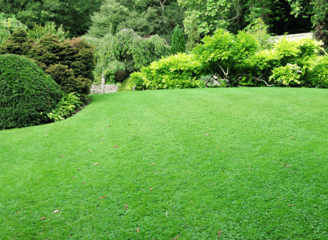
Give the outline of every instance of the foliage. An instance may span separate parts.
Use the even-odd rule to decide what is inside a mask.
[[[143,36],[158,35],[164,38],[170,43],[175,26],[178,25],[183,26],[182,22],[183,20],[183,8],[179,7],[175,0],[128,0],[105,0],[102,4],[99,12],[95,12],[92,18],[92,25],[88,33],[89,36],[101,38],[110,33],[114,35],[118,32],[124,29],[133,29],[138,35]]]
[[[286,86],[293,85],[293,83],[295,83],[299,85],[300,83],[299,78],[300,80],[301,74],[302,72],[300,67],[296,64],[290,64],[288,62],[286,66],[275,67],[272,71],[272,75],[269,77],[269,81],[271,81],[273,80],[278,86],[281,85],[281,84]]]
[[[62,25],[57,29],[55,23],[53,22],[48,22],[44,25],[46,26],[37,25],[39,24],[34,24],[33,28],[27,30],[27,34],[29,38],[33,39],[34,42],[36,42],[40,40],[45,34],[50,34],[50,33],[57,36],[60,42],[61,42],[68,38],[69,32],[67,31],[65,32]]]
[[[54,22],[58,28],[62,25],[66,32],[69,29],[70,37],[83,35],[87,31],[91,24],[91,15],[98,10],[101,4],[102,0],[78,0],[80,1],[72,0],[31,0],[27,1],[15,0],[0,0],[1,11],[7,15],[16,15],[17,19],[27,25],[30,29],[33,28],[34,23],[43,25],[44,27],[47,22]]]
[[[30,50],[33,46],[33,40],[28,37],[26,32],[21,28],[19,28],[19,29],[13,32],[7,39],[5,43],[1,49],[0,48],[0,53],[8,53],[20,55],[27,55]]]
[[[58,107],[54,109],[49,113],[46,115],[50,118],[49,119],[56,122],[57,121],[63,120],[66,118],[67,118],[72,115],[72,114],[75,110],[79,109],[82,103],[79,98],[77,94],[74,92],[72,92],[68,94],[63,94],[63,95],[62,99],[58,102],[57,106]]]
[[[134,89],[137,85],[136,81],[135,83],[134,81],[135,77],[133,80],[130,76],[129,78],[126,78],[122,83],[118,89],[118,92],[120,92],[133,91]]]
[[[188,40],[186,45],[186,49],[189,53],[191,51],[199,44],[201,39],[199,33],[197,23],[197,19],[195,18],[191,18],[189,24],[185,24],[185,32],[188,36]]]
[[[85,38],[87,42],[90,40],[97,43],[95,54],[97,64],[95,74],[99,78],[104,73],[106,81],[107,81],[115,76],[115,81],[122,80],[130,75],[134,71],[138,70],[142,67],[145,66],[158,59],[169,54],[170,47],[166,45],[166,41],[158,36],[156,35],[146,39],[139,36],[131,29],[123,29],[114,36],[110,34],[107,35],[98,41],[92,40],[92,38]],[[119,71],[120,77],[117,75]]]
[[[328,46],[328,2],[325,0],[312,0],[313,9],[314,15],[313,14],[311,21],[312,19],[313,26],[315,26],[315,34],[316,38],[320,40],[324,43],[323,46],[326,50]]]
[[[33,46],[28,55],[31,58],[46,72],[50,74],[66,93],[76,92],[80,94],[81,98],[85,98],[87,94],[89,94],[91,84],[93,80],[93,72],[95,65],[93,57],[93,52],[94,48],[81,38],[72,38],[71,40],[67,39],[64,42],[60,43],[58,37],[52,34],[47,34],[42,37],[38,43]]]
[[[322,50],[320,46],[321,43],[311,38],[302,39],[294,41],[290,41],[285,38],[283,38],[277,42],[272,49],[259,51],[245,61],[244,68],[249,70],[249,74],[255,77],[261,78],[263,80],[267,81],[268,79],[273,80],[278,78],[282,81],[283,70],[285,70],[285,75],[288,76],[282,84],[286,84],[290,81],[287,79],[297,79],[293,82],[300,84],[301,86],[310,84],[306,78],[307,72],[313,70],[314,64],[317,60],[319,55]]]
[[[142,86],[146,89],[157,89],[180,88],[187,88],[198,87],[200,83],[199,80],[197,80],[200,75],[201,71],[201,64],[198,60],[196,56],[192,54],[187,55],[186,53],[178,53],[178,54],[169,56],[158,61],[153,62],[148,66],[142,68],[140,72],[136,72],[131,74],[131,80],[138,86]]]
[[[181,53],[185,52],[185,42],[184,35],[182,29],[181,30],[179,26],[176,26],[174,30],[174,33],[172,37],[171,48],[170,54],[175,54],[181,52]]]
[[[307,81],[309,82],[310,86],[315,87],[324,88],[328,88],[328,57],[326,56],[322,56],[315,60],[314,62],[313,60],[313,66],[315,66],[306,73]]]
[[[107,34],[109,33],[114,35],[117,31],[117,28],[119,23],[124,21],[128,18],[129,14],[129,10],[115,0],[107,0],[101,5],[99,13],[98,11],[91,17],[92,21],[92,25],[89,30],[88,35],[99,38],[103,37]]]
[[[19,28],[26,29],[27,27],[16,19],[15,14],[8,18],[7,19],[3,13],[0,13],[0,45],[3,45],[12,32],[13,32],[19,29]]]
[[[50,76],[44,73],[35,63],[24,57],[11,54],[0,55],[0,129],[11,128],[17,128],[37,125],[48,121],[47,114],[55,108],[61,97],[62,92],[59,87]]]
[[[257,18],[247,26],[244,30],[248,33],[255,37],[258,42],[259,46],[259,50],[269,49],[273,47],[274,42],[272,39],[270,34],[268,34],[268,27],[261,18]]]
[[[202,67],[205,74],[214,74],[216,73],[222,76],[222,79],[226,82],[227,86],[235,86],[238,82],[236,75],[242,71],[241,67],[246,59],[257,51],[258,47],[258,43],[255,38],[251,35],[241,30],[236,36],[222,29],[218,29],[212,37],[207,36],[202,40],[204,44],[198,45],[193,51],[202,64]]]

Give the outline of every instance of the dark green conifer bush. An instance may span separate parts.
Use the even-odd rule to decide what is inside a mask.
[[[49,121],[47,114],[57,107],[57,104],[62,97],[62,91],[56,82],[33,62],[25,57],[12,54],[4,54],[0,56],[0,129],[17,128],[38,125]]]
[[[19,29],[15,31],[9,36],[4,45],[0,51],[0,53],[8,53],[20,55],[27,55],[33,45],[33,40],[29,38],[28,37],[26,31],[21,28],[19,28]]]
[[[79,93],[82,100],[89,94],[90,89],[93,79],[93,71],[95,67],[95,63],[93,57],[93,47],[80,38],[66,39],[64,42],[60,43],[58,37],[52,34],[46,34],[41,38],[39,42],[35,44],[29,53],[30,58],[34,59],[38,66],[51,75],[56,82],[61,86],[62,90],[68,93],[74,92]]]
[[[181,30],[179,26],[176,26],[174,30],[174,33],[172,37],[171,48],[171,54],[175,54],[181,52],[181,53],[185,52],[186,48],[185,46],[185,42],[184,35],[182,29]]]

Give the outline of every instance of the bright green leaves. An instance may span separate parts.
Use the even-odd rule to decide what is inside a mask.
[[[197,80],[201,71],[201,65],[196,56],[191,54],[187,55],[186,53],[179,53],[152,63],[147,67],[142,68],[140,73],[138,72],[131,74],[131,78],[135,85],[141,85],[148,89],[156,89],[179,88],[187,88],[198,87],[199,83],[199,80]]]

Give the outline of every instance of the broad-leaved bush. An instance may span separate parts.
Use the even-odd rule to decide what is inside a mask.
[[[218,29],[213,36],[208,36],[204,37],[202,41],[205,44],[200,44],[194,48],[193,52],[197,57],[202,64],[202,68],[205,74],[218,74],[225,82],[227,86],[235,86],[238,84],[238,80],[237,75],[242,72],[242,66],[244,63],[244,61],[254,54],[258,48],[258,43],[256,39],[250,34],[240,31],[236,36],[227,31],[222,29]]]
[[[194,54],[179,53],[168,57],[152,63],[148,66],[142,68],[140,72],[136,72],[130,75],[132,80],[136,86],[142,86],[146,89],[158,89],[181,88],[191,88],[198,87],[200,83],[199,78],[201,71],[201,63]]]

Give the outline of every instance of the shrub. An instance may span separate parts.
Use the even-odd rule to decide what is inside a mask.
[[[93,50],[95,49],[80,38],[66,39],[64,42],[60,43],[58,37],[52,34],[46,34],[41,38],[39,42],[35,44],[28,54],[29,57],[35,60],[39,67],[40,67],[46,72],[50,74],[66,93],[76,92],[80,94],[81,99],[85,99],[86,95],[89,94],[91,85],[93,80],[93,71],[95,67],[95,63],[93,57]]]
[[[176,26],[174,30],[174,33],[172,37],[171,48],[171,54],[175,54],[181,52],[183,53],[186,50],[185,43],[184,35],[182,29],[181,30],[179,26]]]
[[[33,45],[33,40],[29,38],[28,37],[26,32],[21,28],[19,28],[19,29],[15,31],[9,36],[4,45],[0,53],[8,53],[20,55],[27,55]]]
[[[54,109],[49,113],[46,115],[53,121],[58,121],[63,120],[66,118],[67,118],[72,115],[72,114],[75,110],[79,109],[82,103],[79,98],[76,94],[77,93],[73,92],[68,94],[63,93],[63,95],[62,99],[58,102],[57,106],[58,107]]]
[[[319,57],[313,64],[314,67],[308,71],[306,75],[307,79],[307,80],[312,87],[328,88],[328,57],[326,56],[322,57]]]
[[[156,61],[152,63],[147,67],[143,67],[140,72],[136,72],[131,74],[131,80],[138,86],[142,86],[146,89],[156,89],[179,88],[187,88],[198,87],[200,83],[198,79],[200,75],[201,71],[201,64],[193,54],[179,53],[178,54]]]
[[[194,48],[193,52],[201,62],[204,74],[217,74],[226,82],[227,86],[236,86],[239,81],[237,77],[242,72],[242,66],[244,63],[244,61],[254,54],[258,48],[258,43],[255,38],[251,35],[242,31],[239,32],[237,36],[234,35],[222,29],[218,29],[213,36],[207,36],[202,39],[203,43]]]
[[[56,107],[62,96],[62,92],[54,80],[34,63],[25,57],[11,54],[0,55],[0,129],[26,127],[41,124],[49,121],[47,114],[51,112]]]
[[[277,79],[278,74],[282,80],[283,69],[285,69],[285,75],[288,75],[290,79],[294,79],[290,70],[290,66],[297,66],[300,71],[296,80],[292,85],[298,84],[300,86],[309,86],[310,82],[306,79],[307,72],[313,68],[313,65],[317,60],[322,49],[320,46],[321,43],[309,38],[292,41],[287,40],[286,38],[282,38],[279,42],[275,43],[274,47],[269,50],[263,50],[254,54],[244,63],[244,72],[248,72],[251,76],[259,78],[265,81]],[[284,85],[290,82],[285,78]]]

